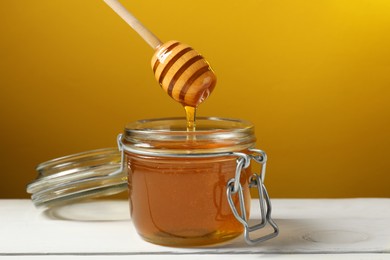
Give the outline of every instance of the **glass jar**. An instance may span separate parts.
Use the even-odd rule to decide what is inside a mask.
[[[27,192],[32,194],[31,198],[35,205],[49,210],[75,203],[79,203],[91,198],[105,197],[128,190],[132,221],[137,231],[143,239],[152,243],[170,246],[194,246],[218,243],[234,238],[244,232],[244,240],[251,245],[275,237],[278,233],[278,228],[271,218],[271,206],[268,194],[264,185],[265,168],[267,158],[264,152],[255,148],[254,128],[251,123],[240,120],[210,117],[206,118],[197,118],[196,131],[187,131],[185,118],[173,118],[142,120],[127,124],[123,134],[117,136],[118,149],[108,148],[84,152],[55,159],[39,164],[37,168],[38,178],[27,185]],[[255,225],[249,227],[248,220],[250,205],[250,188],[257,189],[259,199],[260,217]],[[273,232],[254,236],[253,232],[267,226],[272,228]],[[250,166],[252,160],[261,165],[260,173],[253,173]]]
[[[128,124],[121,139],[122,147],[125,157],[125,169],[128,174],[128,180],[131,216],[135,227],[140,236],[147,241],[161,245],[174,246],[194,246],[218,243],[237,237],[245,230],[245,237],[248,243],[252,243],[267,239],[277,235],[277,228],[266,212],[271,210],[268,197],[264,191],[262,181],[259,175],[253,174],[249,165],[252,158],[264,166],[262,171],[264,175],[266,157],[264,152],[260,151],[254,156],[255,137],[253,125],[248,122],[240,120],[216,118],[197,118],[196,131],[187,131],[185,118],[167,118],[165,119],[142,120]],[[260,186],[259,192],[262,209],[262,223],[253,228],[248,226],[247,222],[250,206],[250,186]],[[249,238],[249,232],[263,227],[268,222],[275,228],[273,233],[255,240]],[[266,200],[267,206],[263,205]]]

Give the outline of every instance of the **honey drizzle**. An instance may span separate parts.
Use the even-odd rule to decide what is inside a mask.
[[[196,129],[196,107],[188,106],[184,106],[185,112],[186,112],[187,126],[187,131],[195,131]]]

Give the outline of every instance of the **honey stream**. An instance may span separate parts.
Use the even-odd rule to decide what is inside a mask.
[[[187,126],[187,131],[195,131],[196,129],[196,107],[188,106],[184,106],[184,107],[186,114]]]

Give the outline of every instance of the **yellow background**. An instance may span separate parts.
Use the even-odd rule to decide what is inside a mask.
[[[192,1],[122,0],[123,4],[164,41],[174,39],[190,44],[208,59],[218,75],[218,83],[214,93],[199,109],[198,115],[240,118],[252,121],[256,125],[257,146],[269,154],[269,163],[266,181],[271,197],[390,197],[390,1],[384,0],[294,0]],[[0,198],[16,198],[29,197],[25,192],[25,185],[36,177],[35,165],[52,158],[92,149],[116,146],[116,135],[121,132],[125,123],[139,119],[183,115],[183,109],[164,93],[155,81],[149,64],[153,51],[101,0],[27,0],[21,1],[1,0],[0,5],[0,161],[1,169]]]

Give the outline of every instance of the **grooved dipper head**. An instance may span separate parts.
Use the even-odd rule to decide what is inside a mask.
[[[189,46],[176,41],[169,41],[160,46],[153,55],[151,65],[156,79],[165,92],[175,100],[185,106],[189,106],[196,107],[210,95],[216,84],[216,76],[209,64],[200,54]]]

